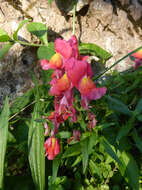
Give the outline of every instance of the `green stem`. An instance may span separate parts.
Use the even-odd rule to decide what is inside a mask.
[[[76,18],[76,0],[74,0],[73,14],[73,36],[75,34],[75,30]]]
[[[16,40],[13,42],[18,43],[22,45],[31,46],[37,47],[46,46],[48,45],[39,44],[36,44],[24,42],[19,40]]]
[[[96,76],[94,80],[96,80],[106,73],[108,71],[114,67],[116,65],[126,58],[128,57],[142,48],[142,46],[140,46],[140,47],[132,51],[126,55],[121,58],[112,65],[99,75],[97,77]]]

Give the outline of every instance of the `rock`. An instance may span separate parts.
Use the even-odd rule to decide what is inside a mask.
[[[76,34],[79,40],[83,42],[90,42],[98,45],[110,52],[113,56],[106,64],[108,67],[120,58],[125,55],[130,51],[142,45],[142,1],[140,0],[78,0],[77,11],[78,11],[77,15]],[[69,12],[71,11],[73,6],[72,1],[57,0],[53,1],[52,6],[48,6],[47,0],[39,0],[41,1],[33,0],[15,0],[17,1],[9,0],[2,0],[0,6],[0,27],[2,28],[11,36],[21,21],[30,17],[35,22],[41,22],[46,24],[49,29],[49,40],[55,40],[56,37],[61,36],[68,40],[72,34],[72,16]],[[26,91],[28,89],[32,87],[32,83],[29,71],[35,69],[35,70],[39,68],[39,63],[36,57],[36,50],[32,48],[27,48],[17,44],[12,47],[7,55],[0,63],[0,103],[1,104],[6,95],[9,95],[12,99]],[[129,68],[134,65],[130,59],[125,59],[115,67],[119,71],[127,70]],[[36,38],[34,38],[26,31],[26,27],[24,27],[19,31],[18,35],[30,42],[37,42]],[[64,6],[60,3],[64,1]],[[62,12],[66,12],[65,16]]]
[[[72,0],[64,1],[66,0],[55,0],[56,4],[62,13],[68,14],[72,15],[74,3],[74,1]],[[90,0],[76,0],[77,4],[76,9],[76,11],[80,11],[83,7],[89,4]]]

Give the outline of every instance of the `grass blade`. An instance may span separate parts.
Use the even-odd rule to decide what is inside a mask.
[[[4,162],[6,150],[7,141],[8,131],[8,124],[9,114],[9,110],[8,97],[6,97],[6,98],[3,110],[2,111],[0,117],[0,190],[4,189],[3,188],[3,184],[4,168]]]
[[[29,157],[29,161],[32,175],[36,190],[44,190],[45,186],[45,160],[44,143],[44,131],[42,122],[41,122],[37,120],[41,118],[39,111],[40,105],[39,103],[36,103],[34,109],[32,116],[31,122],[29,128],[28,141]]]

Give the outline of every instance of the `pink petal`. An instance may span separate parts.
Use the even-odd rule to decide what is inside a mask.
[[[72,57],[72,58],[67,61],[65,67],[65,69],[69,78],[74,86],[77,87],[79,82],[86,73],[87,71],[87,62],[85,61],[76,60],[76,59]]]
[[[55,155],[58,155],[60,151],[60,147],[58,139],[56,139],[54,151]]]
[[[43,70],[48,70],[49,68],[49,61],[45,59],[44,59],[40,61],[40,64]]]
[[[63,40],[59,38],[60,39],[56,39],[55,44],[55,48],[56,52],[60,53],[64,58],[69,59],[72,55],[72,48],[69,43],[64,40]]]
[[[103,96],[105,95],[107,89],[105,88],[107,87],[103,87],[101,88],[95,88],[91,90],[89,94],[86,95],[89,100],[95,100],[99,99]]]

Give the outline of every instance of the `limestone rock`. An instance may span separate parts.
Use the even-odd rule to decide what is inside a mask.
[[[107,66],[112,65],[117,60],[128,53],[130,51],[142,45],[142,4],[141,0],[78,0],[77,11],[78,11],[76,29],[76,35],[80,41],[94,43],[109,51],[114,56],[107,62]],[[15,0],[17,1],[9,0],[2,0],[0,4],[0,27],[2,28],[11,36],[21,21],[30,17],[35,22],[41,22],[46,24],[49,29],[49,40],[54,40],[57,36],[61,36],[68,40],[72,34],[72,15],[63,15],[62,12],[63,6],[60,7],[59,2],[53,0],[52,6],[48,6],[47,0]],[[16,44],[9,52],[5,58],[0,63],[0,105],[6,94],[10,95],[12,99],[19,94],[32,87],[32,82],[28,71],[39,68],[35,49],[24,47]],[[119,72],[127,69],[133,65],[129,58],[118,64],[116,68]],[[19,31],[18,35],[27,40],[27,41],[36,42],[34,38],[27,32],[25,26]],[[65,2],[64,7],[67,12],[72,10],[72,1],[60,0]],[[65,8],[69,6],[71,8]],[[0,44],[1,49],[2,44]]]

